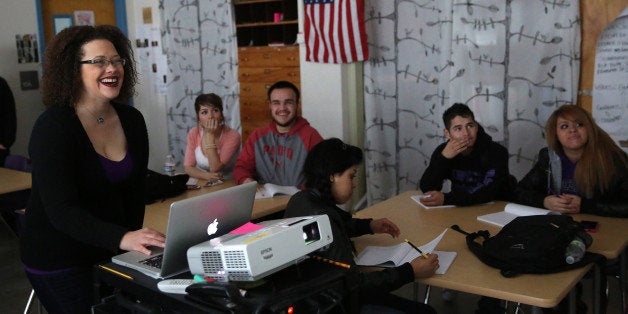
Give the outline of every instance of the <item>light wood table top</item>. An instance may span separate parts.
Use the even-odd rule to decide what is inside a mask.
[[[232,181],[226,181],[221,185],[210,187],[204,187],[205,181],[202,180],[198,182],[202,189],[194,190],[188,190],[176,197],[168,198],[163,201],[159,200],[152,204],[146,205],[143,225],[161,232],[165,233],[167,228],[170,206],[173,202],[193,197],[234,186],[236,184]],[[290,198],[289,196],[281,196],[272,198],[256,199],[254,202],[251,220],[256,219],[284,210]]]
[[[14,192],[31,188],[32,184],[32,178],[30,173],[11,169],[0,167],[0,194]]]
[[[458,255],[446,273],[418,281],[422,283],[455,290],[547,308],[557,305],[589,270],[591,265],[581,268],[560,273],[539,275],[521,275],[514,278],[504,278],[498,270],[484,264],[468,249],[464,234],[449,229],[436,249],[442,251],[455,251]],[[480,230],[489,230],[492,236],[499,231],[499,227],[478,221],[476,216],[503,210],[506,202],[498,202],[488,205],[436,209],[426,210],[413,201],[409,196],[418,194],[418,191],[409,191],[355,213],[357,218],[389,218],[398,225],[401,231],[399,238],[394,239],[388,235],[379,234],[362,236],[354,239],[358,252],[370,245],[383,246],[398,244],[406,238],[418,245],[422,245],[432,240],[446,228],[457,223],[464,231],[473,232]],[[588,219],[600,221],[599,231],[593,235],[595,241],[589,250],[603,254],[609,257],[617,257],[625,247],[628,238],[626,228],[619,228],[620,225],[626,226],[626,219],[622,219],[583,215],[574,215],[576,220]]]

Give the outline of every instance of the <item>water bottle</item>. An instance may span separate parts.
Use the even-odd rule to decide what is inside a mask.
[[[174,176],[175,169],[175,165],[174,156],[170,154],[169,153],[166,157],[164,164],[164,172],[169,176]]]
[[[567,264],[572,264],[577,262],[581,260],[585,254],[586,248],[584,241],[578,237],[575,237],[569,244],[566,249],[565,256],[565,260]]]

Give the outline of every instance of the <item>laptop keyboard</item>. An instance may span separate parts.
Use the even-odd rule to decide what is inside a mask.
[[[156,268],[161,269],[162,266],[163,254],[160,254],[153,257],[149,258],[145,260],[140,261],[140,263]]]

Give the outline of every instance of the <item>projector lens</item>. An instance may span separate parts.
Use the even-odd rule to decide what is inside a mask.
[[[307,244],[320,240],[320,235],[317,222],[314,222],[307,225],[303,226],[303,236],[306,243]]]

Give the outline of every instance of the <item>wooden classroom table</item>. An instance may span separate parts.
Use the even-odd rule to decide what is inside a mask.
[[[32,178],[30,173],[11,169],[0,167],[0,194],[8,193],[23,190],[30,189],[32,184]]]
[[[537,275],[526,274],[511,278],[504,278],[498,270],[482,263],[467,247],[465,235],[450,229],[437,246],[436,250],[457,252],[457,257],[445,274],[419,280],[419,282],[430,285],[546,308],[554,307],[563,299],[591,268],[592,265],[560,273]],[[506,203],[500,201],[485,205],[451,208],[425,209],[413,201],[409,196],[418,194],[418,191],[408,191],[355,213],[355,218],[388,218],[398,225],[402,234],[396,239],[384,234],[362,236],[353,239],[358,252],[370,245],[383,246],[398,244],[406,238],[418,246],[425,244],[433,239],[445,229],[457,223],[461,229],[471,233],[480,230],[488,230],[492,236],[501,228],[476,220],[477,216],[503,210]],[[599,229],[597,233],[592,234],[594,240],[590,250],[604,255],[608,258],[616,258],[623,252],[628,240],[628,231],[625,227],[628,220],[587,215],[574,215],[575,220],[590,219],[599,221]]]
[[[232,181],[226,181],[221,185],[210,187],[204,187],[205,181],[200,179],[197,184],[201,186],[201,189],[195,190],[188,190],[178,196],[166,199],[162,201],[158,200],[154,203],[146,205],[143,225],[161,232],[165,234],[167,228],[170,206],[173,202],[189,198],[234,186],[236,184]],[[284,210],[291,196],[279,196],[271,198],[257,199],[254,202],[251,220],[256,219]]]

